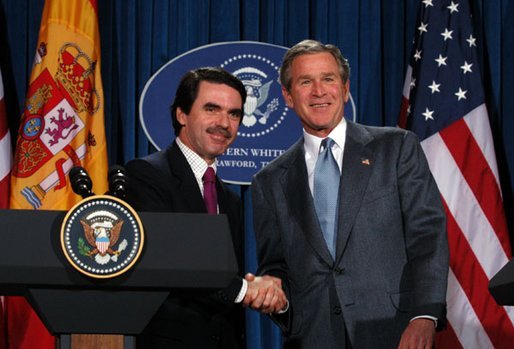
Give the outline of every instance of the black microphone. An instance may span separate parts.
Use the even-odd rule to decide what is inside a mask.
[[[70,170],[69,175],[70,180],[73,191],[77,194],[84,198],[94,195],[91,190],[92,188],[92,181],[85,169],[79,166],[75,166]]]
[[[129,180],[125,170],[122,166],[118,165],[114,165],[109,169],[108,175],[109,189],[108,194],[116,197],[120,199],[125,199],[127,195],[127,189]]]

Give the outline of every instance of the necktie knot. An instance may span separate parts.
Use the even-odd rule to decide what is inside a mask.
[[[212,167],[208,167],[204,174],[202,178],[204,183],[206,182],[211,183],[215,183],[215,181],[216,175],[214,170]]]
[[[204,186],[204,201],[206,209],[209,214],[217,214],[217,203],[216,180],[216,176],[213,167],[208,167],[204,174],[202,178]]]
[[[329,150],[327,149],[331,149],[335,142],[334,141],[334,140],[329,137],[322,139],[322,141],[320,147],[320,153]]]

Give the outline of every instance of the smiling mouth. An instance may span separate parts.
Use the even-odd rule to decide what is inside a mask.
[[[324,108],[329,106],[331,104],[329,103],[318,103],[314,104],[310,104],[311,107],[316,108]]]

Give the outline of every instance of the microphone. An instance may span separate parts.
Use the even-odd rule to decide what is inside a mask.
[[[127,189],[129,180],[125,170],[122,166],[118,165],[114,165],[109,169],[108,175],[109,189],[108,194],[116,197],[120,199],[125,199],[127,195]]]
[[[92,181],[88,174],[83,167],[76,166],[71,169],[69,173],[69,177],[73,191],[77,194],[84,198],[94,195],[91,190],[92,188]]]

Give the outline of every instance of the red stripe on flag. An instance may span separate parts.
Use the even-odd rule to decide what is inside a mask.
[[[514,343],[514,333],[512,333],[512,323],[505,310],[502,306],[498,306],[489,292],[488,287],[489,280],[462,231],[455,220],[448,207],[444,198],[443,202],[447,216],[447,223],[448,239],[450,251],[450,266],[460,284],[489,338],[496,348],[503,348],[505,343]]]
[[[407,125],[407,113],[409,106],[409,100],[404,96],[403,95],[400,109],[400,114],[398,122],[398,126],[402,128],[406,129]]]
[[[0,180],[0,208],[8,208],[9,204],[9,194],[8,196],[10,185],[10,178],[11,177],[7,176],[6,177]]]
[[[463,349],[463,348],[454,330],[450,324],[447,324],[447,328],[444,330],[436,334],[435,346],[434,347],[438,349]]]
[[[494,175],[489,166],[481,150],[469,128],[462,118],[440,132],[441,137],[445,143],[456,162],[468,184],[478,201],[484,213],[496,234],[507,256],[511,258],[511,251],[509,237],[504,214],[501,194]]]

